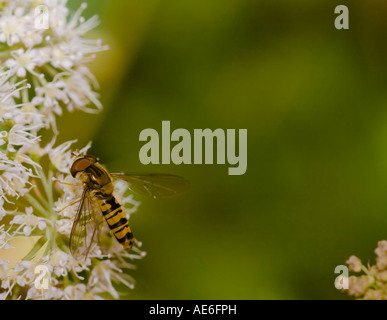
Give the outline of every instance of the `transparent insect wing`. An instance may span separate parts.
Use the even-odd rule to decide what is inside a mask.
[[[175,175],[163,174],[137,174],[115,173],[111,173],[111,176],[115,178],[125,180],[128,184],[130,190],[138,194],[154,198],[156,199],[172,197],[187,191],[190,187],[189,182],[183,178]]]
[[[81,202],[76,215],[74,221],[70,236],[70,251],[74,258],[79,259],[86,258],[93,244],[97,242],[98,238],[100,221],[99,220],[98,212],[99,208],[93,202],[89,190],[85,189],[82,196]]]

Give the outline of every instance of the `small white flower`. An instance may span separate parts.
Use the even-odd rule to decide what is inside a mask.
[[[0,151],[0,170],[3,172],[0,176],[0,196],[4,200],[8,202],[7,196],[14,197],[19,197],[19,195],[22,195],[30,189],[26,188],[29,183],[29,178],[34,176],[31,168],[27,168],[15,159],[14,161],[9,160],[4,152]]]
[[[62,251],[58,250],[57,250],[53,253],[52,253],[49,259],[49,263],[52,267],[54,272],[58,277],[65,276],[68,274],[68,263],[70,259],[70,258],[67,254]]]
[[[27,48],[30,48],[40,44],[43,40],[43,36],[42,35],[39,31],[33,30],[29,30],[27,31],[26,31],[23,38],[22,39],[23,42]],[[38,63],[39,65],[39,62]]]
[[[40,230],[44,230],[47,226],[47,222],[49,222],[49,220],[41,217],[38,217],[32,214],[33,213],[33,209],[32,207],[28,207],[27,209],[26,207],[26,214],[22,214],[16,215],[14,217],[10,223],[11,225],[16,224],[14,225],[19,225],[18,229],[16,229],[15,234],[19,232],[20,229],[22,229],[22,234],[23,232],[25,236],[29,236],[37,227]]]
[[[68,108],[70,112],[77,109],[90,113],[95,113],[102,109],[102,105],[98,98],[98,94],[94,92],[90,84],[90,81],[94,82],[94,78],[86,67],[81,67],[73,72],[70,77],[66,78],[66,86],[64,90],[69,99]],[[88,107],[89,103],[93,103],[98,109]]]
[[[48,152],[50,160],[55,167],[61,172],[66,174],[69,173],[69,169],[73,161],[73,157],[71,153],[70,147],[74,142],[75,144],[76,140],[71,140],[73,141],[68,141],[62,144],[55,148],[50,148]]]
[[[69,219],[61,219],[56,221],[56,231],[67,236],[69,236],[73,225],[73,220]]]
[[[47,289],[49,290],[44,290],[42,293],[42,290],[38,290],[34,287],[36,286],[31,286],[27,293],[26,300],[57,300],[62,299],[64,294],[63,290],[60,289],[52,285]]]
[[[43,77],[43,74],[39,74],[34,71],[35,67],[39,63],[37,53],[34,49],[29,49],[25,51],[21,48],[11,52],[12,57],[5,62],[5,66],[8,68],[20,78],[25,78],[28,71],[39,78]]]
[[[45,119],[44,115],[38,112],[38,111],[33,103],[25,103],[20,105],[9,108],[9,112],[5,116],[6,119],[13,119],[17,123],[25,126],[30,125],[31,127],[38,128],[43,127]]]
[[[362,263],[360,259],[353,255],[345,262],[348,264],[349,268],[350,271],[359,272],[361,271],[362,267]]]
[[[69,102],[67,97],[63,90],[66,86],[65,82],[61,80],[57,81],[55,78],[54,81],[46,83],[44,86],[35,88],[37,96],[33,98],[32,102],[36,105],[41,104],[46,108],[53,108],[56,114],[61,115],[62,111],[59,105],[59,101],[65,103]]]
[[[117,272],[117,268],[109,261],[103,261],[98,264],[93,270],[90,277],[89,281],[89,285],[92,289],[93,293],[98,294],[105,292],[107,292],[112,295],[115,299],[119,298],[119,294],[112,284],[112,279],[113,273]]]
[[[23,287],[33,282],[35,277],[34,272],[34,265],[29,261],[22,261],[15,264],[14,270],[17,275],[16,278],[16,283],[21,286]]]
[[[31,147],[37,143],[41,139],[32,133],[36,133],[43,126],[40,124],[34,125],[32,126],[19,124],[15,124],[11,129],[8,135],[8,150],[11,152],[16,152],[15,147],[22,146],[27,149]]]
[[[71,285],[66,287],[64,291],[64,299],[69,300],[78,300],[83,299],[86,291],[86,286],[83,284],[78,284],[76,285]]]
[[[20,42],[20,40],[24,35],[25,30],[25,26],[21,21],[20,17],[16,15],[3,15],[0,21],[0,42],[5,42],[10,46]]]

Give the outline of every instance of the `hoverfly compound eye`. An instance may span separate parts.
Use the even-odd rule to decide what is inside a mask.
[[[91,165],[94,163],[89,159],[85,157],[82,158],[78,159],[73,163],[73,164],[70,170],[71,175],[74,177],[75,177],[77,173],[85,170]]]

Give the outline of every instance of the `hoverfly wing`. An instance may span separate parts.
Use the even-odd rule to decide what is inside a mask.
[[[182,193],[186,191],[190,188],[189,182],[183,178],[179,176],[167,174],[138,174],[116,173],[111,173],[112,177],[126,181],[129,185],[129,189],[135,193],[146,196],[151,197],[155,199],[171,197]]]
[[[99,225],[97,212],[98,208],[93,202],[90,195],[90,191],[87,189],[85,189],[82,195],[81,202],[79,206],[75,217],[70,235],[70,241],[69,245],[72,256],[77,259],[86,258],[93,244],[93,243],[97,242],[98,233],[98,229]]]

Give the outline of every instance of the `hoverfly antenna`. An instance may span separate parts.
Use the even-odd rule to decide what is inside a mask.
[[[74,157],[80,157],[81,155],[78,149],[74,150],[76,151],[71,152],[71,155]]]

